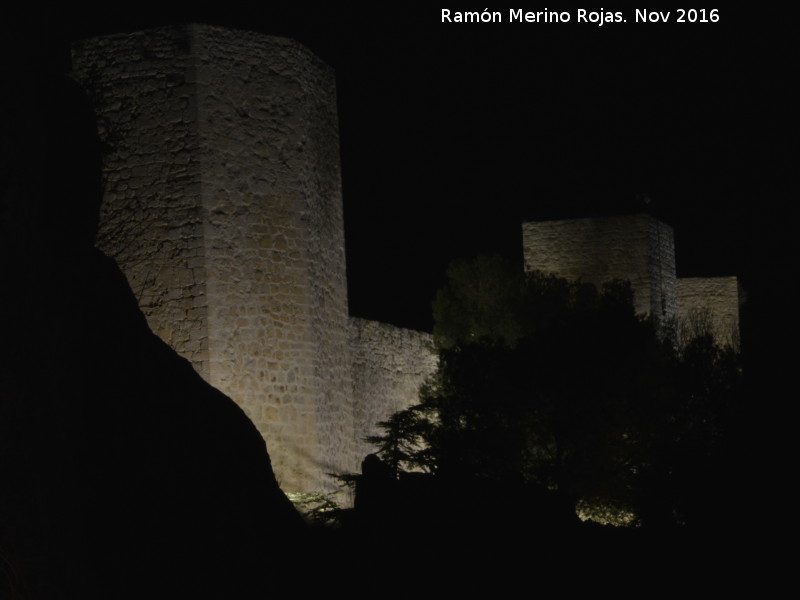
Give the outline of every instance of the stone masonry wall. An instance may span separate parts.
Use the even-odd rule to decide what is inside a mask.
[[[326,473],[353,470],[353,422],[347,324],[348,318],[335,78],[332,70],[295,41],[204,26],[191,26],[190,31],[197,65],[200,159],[204,167],[201,180],[205,224],[210,363],[210,382],[237,400],[271,444],[274,467],[285,490],[303,492],[337,489]]]
[[[740,303],[738,282],[736,277],[712,277],[678,278],[677,283],[677,292],[680,315],[680,330],[682,340],[709,328],[718,343],[732,345],[738,348],[739,328],[739,307]]]
[[[201,374],[207,377],[208,345],[202,214],[200,194],[200,163],[194,152],[198,142],[197,108],[191,80],[193,65],[185,33],[178,29],[163,29],[127,35],[117,35],[80,42],[73,47],[73,74],[88,92],[94,106],[101,138],[108,150],[104,157],[105,189],[97,245],[118,263],[126,275],[152,330],[192,363]]]
[[[360,460],[373,449],[362,440],[377,433],[376,423],[417,401],[420,384],[437,368],[429,335],[348,316],[334,72],[303,47],[290,40],[202,25],[188,25],[88,40],[74,46],[74,75],[85,86],[95,106],[101,138],[109,148],[104,159],[105,193],[98,244],[124,271],[154,332],[190,361],[210,383],[236,400],[268,442],[275,473],[286,492],[332,491],[339,488],[327,473],[356,472]],[[735,278],[676,279],[673,229],[646,214],[621,217],[523,223],[524,266],[599,285],[611,279],[628,279],[634,285],[636,311],[669,319],[709,313],[717,336],[729,336],[738,326],[738,292]]]
[[[522,224],[525,269],[552,272],[568,279],[585,281],[598,286],[613,279],[630,280],[634,291],[634,302],[637,313],[653,314],[665,319],[676,318],[677,302],[675,294],[675,272],[674,237],[672,228],[647,215],[528,222]]]
[[[74,47],[74,72],[93,98],[102,138],[110,148],[104,167],[106,192],[98,244],[123,268],[154,332],[195,365],[201,375],[241,405],[268,441],[274,470],[286,492],[330,491],[336,486],[325,473],[355,470],[343,227],[334,75],[330,69],[300,45],[290,40],[200,25],[191,25],[88,40]]]
[[[400,328],[378,322],[355,318],[350,318],[350,345],[353,362],[353,385],[355,402],[354,412],[356,427],[356,455],[360,460],[375,449],[363,440],[368,436],[382,433],[376,426],[378,422],[385,420],[393,413],[411,406],[418,400],[420,387],[428,377],[435,372],[437,363],[430,334]]]
[[[676,265],[675,254],[674,233],[673,228],[652,217],[640,214],[639,218],[645,222],[648,244],[650,249],[648,253],[648,270],[651,274],[650,281],[650,298],[652,314],[656,315],[661,321],[674,322],[678,314]]]

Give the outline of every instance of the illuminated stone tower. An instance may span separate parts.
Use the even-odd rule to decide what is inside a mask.
[[[570,280],[581,280],[599,286],[613,279],[630,280],[634,293],[634,305],[637,313],[654,315],[661,320],[675,319],[677,315],[676,275],[674,237],[672,228],[648,215],[641,214],[628,216],[528,222],[523,224],[523,241],[525,269],[555,273]]]
[[[659,323],[677,327],[677,333],[686,340],[701,332],[711,333],[718,343],[738,346],[740,294],[737,277],[703,277],[677,278],[673,228],[646,214],[611,217],[525,222],[522,227],[525,269],[551,272],[568,279],[584,281],[599,286],[613,279],[630,280],[634,295],[634,306],[637,313],[655,316]]]
[[[335,82],[332,70],[295,41],[201,25],[189,25],[87,40],[74,46],[73,73],[86,87],[95,107],[101,136],[108,148],[105,164],[105,194],[98,245],[121,265],[154,332],[190,361],[204,377],[239,403],[267,440],[275,471],[285,491],[329,491],[333,485],[325,473],[354,471],[356,464],[344,242]]]

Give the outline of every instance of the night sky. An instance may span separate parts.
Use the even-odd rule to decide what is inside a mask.
[[[634,24],[634,7],[618,5],[605,10],[620,11],[629,22],[603,25],[576,22],[577,7],[561,8],[572,12],[571,23],[508,23],[506,7],[500,24],[442,24],[439,8],[395,4],[369,10],[348,6],[304,7],[298,3],[276,2],[208,9],[194,3],[191,8],[151,11],[139,4],[116,7],[103,14],[73,8],[40,12],[38,19],[48,59],[55,69],[67,68],[69,40],[172,23],[197,21],[295,38],[336,69],[337,77],[350,302],[351,313],[411,327],[429,329],[431,300],[451,259],[495,252],[521,260],[520,223],[527,219],[578,217],[647,211],[675,227],[679,276],[738,274],[753,314],[772,312],[767,305],[788,290],[790,218],[795,214],[789,180],[788,88],[793,74],[788,21],[775,11],[721,8],[719,23],[677,23],[674,7],[668,24]],[[544,6],[519,6],[526,10],[544,10]]]

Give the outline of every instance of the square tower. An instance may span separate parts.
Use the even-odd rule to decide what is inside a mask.
[[[637,313],[654,315],[661,323],[676,319],[677,309],[674,233],[671,227],[646,214],[626,216],[527,222],[522,225],[525,271],[536,270],[552,273],[570,280],[581,280],[599,287],[604,283],[615,279],[630,280],[634,294],[634,306]]]

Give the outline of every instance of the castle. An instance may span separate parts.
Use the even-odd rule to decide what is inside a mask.
[[[109,149],[104,159],[105,190],[97,246],[114,259],[126,275],[152,330],[189,361],[206,380],[236,401],[266,439],[276,476],[285,492],[331,491],[338,488],[329,473],[353,472],[370,449],[363,440],[379,421],[415,400],[420,383],[437,367],[427,334],[351,317],[348,313],[337,116],[333,72],[296,41],[203,25],[188,25],[84,40],[73,47],[73,75],[86,89],[95,109],[100,136]],[[739,320],[736,278],[676,279],[672,228],[644,214],[630,217],[527,223],[522,226],[526,267],[598,283],[611,278],[629,279],[633,283],[637,310],[667,319],[709,310],[718,336],[735,329]]]

